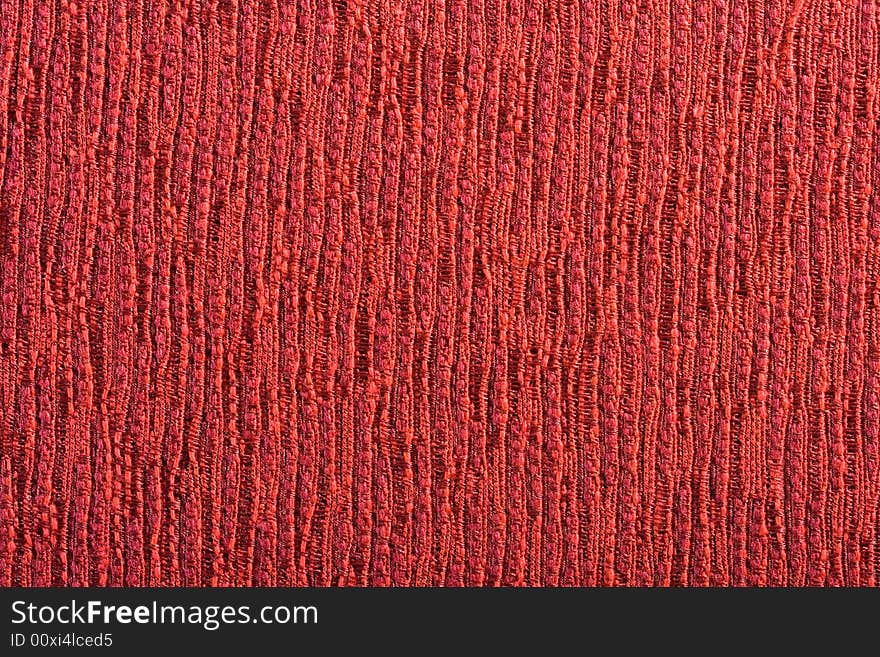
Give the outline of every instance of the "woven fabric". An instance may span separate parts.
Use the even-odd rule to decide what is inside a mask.
[[[281,0],[0,0],[0,585],[872,585],[880,583],[880,139],[877,122],[880,31],[875,0]]]

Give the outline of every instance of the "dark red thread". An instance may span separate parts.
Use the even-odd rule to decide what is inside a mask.
[[[304,2],[4,1],[0,15],[0,585],[877,585],[880,434],[880,235],[877,10],[874,2],[728,0]]]

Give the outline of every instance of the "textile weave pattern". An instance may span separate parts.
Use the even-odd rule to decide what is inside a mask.
[[[880,585],[880,137],[877,123],[880,16],[873,0],[0,0],[0,584],[5,586],[850,585]]]

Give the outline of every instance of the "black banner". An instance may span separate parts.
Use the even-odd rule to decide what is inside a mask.
[[[644,647],[674,649],[703,645],[711,653],[718,647],[779,645],[788,648],[801,639],[813,641],[839,623],[848,628],[834,640],[855,638],[859,629],[874,635],[876,591],[867,591],[870,604],[850,605],[850,595],[825,590],[771,591],[688,589],[318,589],[314,588],[268,589],[144,589],[0,588],[4,634],[0,646],[0,656],[36,651],[64,654],[70,650],[100,654],[156,654],[160,651],[219,650],[223,654],[252,649],[278,654],[339,654],[364,647],[386,654],[432,654],[440,649],[471,654],[475,650],[510,650],[540,654],[624,654]]]

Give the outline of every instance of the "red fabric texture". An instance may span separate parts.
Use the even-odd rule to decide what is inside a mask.
[[[880,583],[880,398],[880,137],[877,124],[880,18],[875,0],[309,0],[95,1],[0,0],[0,585],[874,585]]]

